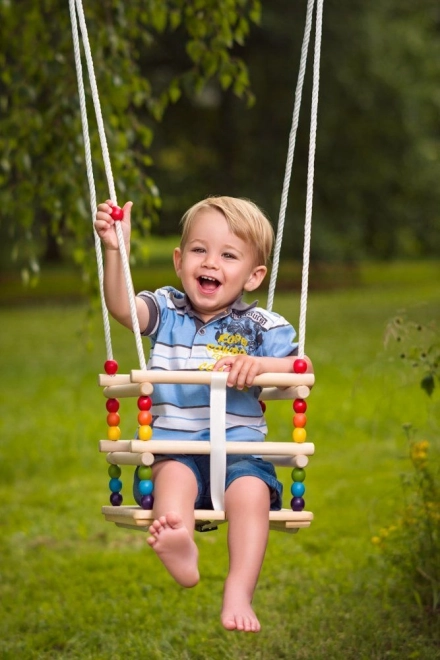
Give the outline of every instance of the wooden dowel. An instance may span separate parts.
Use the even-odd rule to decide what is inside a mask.
[[[265,460],[269,461],[274,465],[278,467],[283,467],[292,468],[296,467],[301,468],[305,468],[308,464],[309,460],[307,456],[302,455],[294,456],[286,456],[266,455]]]
[[[153,383],[198,384],[205,384],[210,385],[213,371],[201,371],[197,370],[191,371],[139,370],[131,370],[131,382],[138,383],[148,382]],[[266,373],[258,376],[254,379],[254,385],[261,387],[287,387],[305,385],[308,387],[314,386],[314,373],[296,374],[292,373],[288,374],[284,373]]]
[[[121,440],[117,441],[105,440],[99,440],[99,452],[103,453],[112,452],[129,452],[131,448],[131,440]]]
[[[142,391],[142,386],[137,383],[127,383],[129,384],[116,385],[108,386],[104,388],[103,393],[105,397],[110,398],[117,398],[138,397],[144,395]],[[152,391],[152,386],[150,386],[150,394]]]
[[[111,452],[107,454],[106,459],[108,463],[116,465],[134,465],[138,466],[141,465],[149,466],[154,463],[154,456],[151,452],[146,452],[139,454],[128,452]]]
[[[305,385],[299,385],[286,388],[271,387],[263,388],[258,399],[263,401],[278,400],[293,400],[297,398],[306,399],[310,393],[310,388]]]
[[[98,382],[99,386],[104,387],[118,385],[128,384],[132,382],[130,378],[130,374],[114,374],[116,375],[98,374]]]
[[[236,442],[228,441],[226,444],[226,450],[227,454],[235,454],[274,455],[289,456],[302,455],[309,456],[314,454],[314,444],[309,442],[302,443],[286,442]],[[154,454],[169,454],[173,453],[190,454],[210,454],[210,441],[162,440],[152,440],[146,441],[132,440],[130,444],[130,451],[138,453],[142,453],[147,450]]]

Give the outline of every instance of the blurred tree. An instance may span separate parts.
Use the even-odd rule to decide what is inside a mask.
[[[1,231],[12,249],[12,257],[24,266],[24,273],[37,272],[42,244],[48,256],[56,258],[64,240],[73,237],[75,259],[82,264],[94,264],[87,247],[93,244],[87,191],[68,2],[58,0],[22,1],[0,0],[0,17],[2,48],[0,55],[0,189],[2,198]],[[117,190],[121,197],[128,195],[137,203],[136,226],[143,231],[150,227],[160,207],[160,196],[149,171],[152,162],[150,152],[155,122],[161,120],[169,104],[175,103],[182,93],[195,94],[214,76],[222,89],[231,88],[236,95],[252,100],[245,63],[230,52],[235,43],[244,43],[252,22],[258,22],[260,14],[260,0],[132,0],[126,3],[119,0],[90,1],[84,6]],[[166,31],[175,32],[180,46],[179,68],[172,72],[144,67],[148,60],[154,60],[161,47],[158,35]],[[95,130],[92,136],[98,199],[108,197],[103,177],[100,151]]]
[[[437,256],[440,248],[440,191],[436,183],[440,174],[438,141],[440,96],[437,88],[440,75],[439,8],[437,1],[384,0],[380,3],[366,3],[361,0],[325,0],[316,165],[312,253],[317,258],[353,260],[363,256]],[[273,220],[277,220],[307,1],[280,0],[263,3],[261,24],[252,31],[242,55],[247,63],[256,104],[248,111],[229,93],[222,95],[214,80],[202,93],[173,107],[158,130],[153,149],[155,164],[154,173],[163,197],[160,231],[171,231],[187,205],[207,193],[227,193],[249,196],[266,209]],[[308,149],[310,72],[305,85],[284,244],[284,254],[301,257],[306,167]],[[166,35],[168,45],[176,36]]]

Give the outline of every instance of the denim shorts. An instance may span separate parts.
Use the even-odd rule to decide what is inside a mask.
[[[270,510],[280,510],[282,505],[282,494],[283,486],[277,479],[274,467],[270,462],[247,455],[227,455],[227,461],[225,490],[235,479],[245,476],[251,476],[259,478],[268,485],[270,492]],[[195,475],[198,487],[198,494],[195,504],[195,509],[213,509],[210,493],[210,455],[189,455],[171,454],[156,456],[155,462],[166,460],[175,460],[188,466]],[[139,481],[137,468],[134,475],[133,492],[135,501],[140,505],[141,496],[138,487]]]

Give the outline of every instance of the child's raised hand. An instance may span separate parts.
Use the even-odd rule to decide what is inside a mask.
[[[118,250],[119,248],[115,227],[115,222],[120,222],[123,233],[125,246],[128,248],[130,240],[131,226],[131,214],[132,202],[127,202],[122,209],[124,214],[122,220],[114,220],[111,215],[113,207],[112,201],[108,200],[106,202],[99,204],[97,208],[96,219],[94,225],[95,229],[106,249],[114,250]]]
[[[259,375],[265,372],[261,358],[247,355],[232,355],[219,359],[213,367],[213,371],[225,371],[229,372],[227,383],[228,386],[235,387],[240,390],[252,386],[254,378]]]

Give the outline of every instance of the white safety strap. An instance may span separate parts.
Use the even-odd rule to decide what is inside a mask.
[[[210,397],[210,443],[211,447],[210,460],[210,471],[211,499],[214,510],[219,511],[224,510],[224,500],[226,473],[226,384],[229,373],[218,372],[212,374]]]

